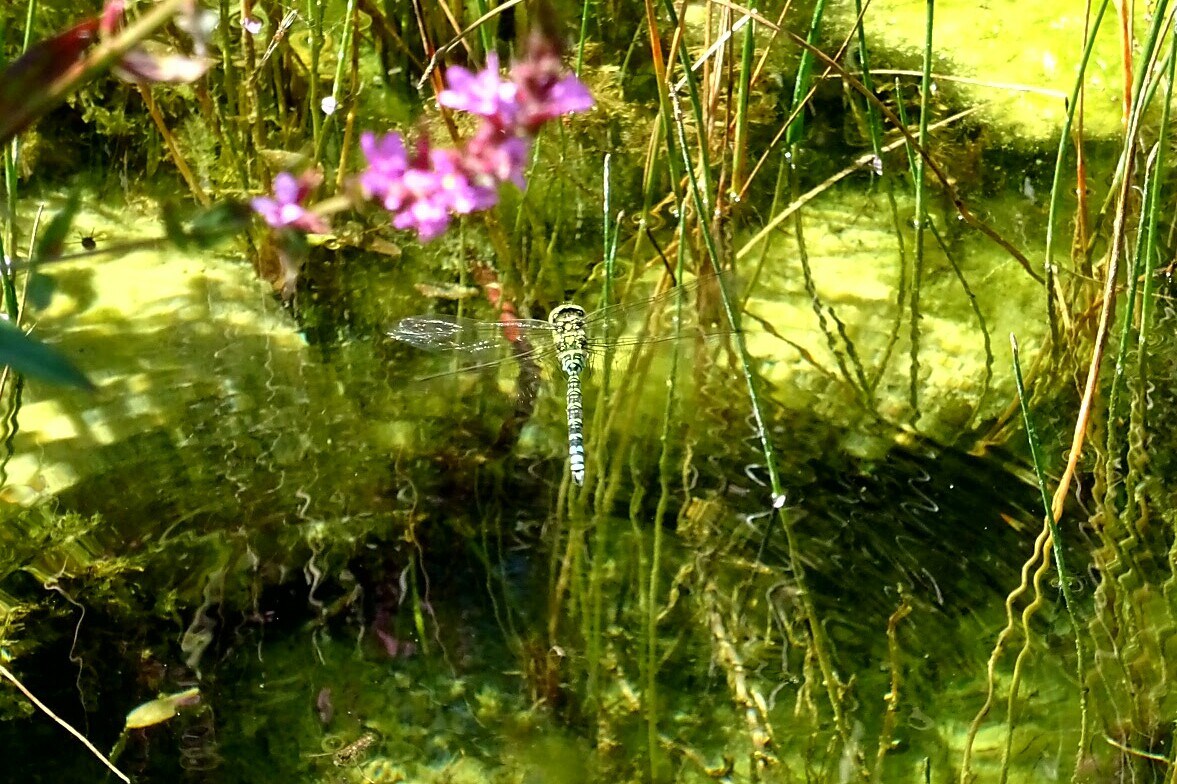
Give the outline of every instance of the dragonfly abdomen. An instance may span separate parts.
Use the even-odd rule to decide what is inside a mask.
[[[585,453],[583,439],[583,398],[580,380],[580,375],[587,363],[589,344],[586,326],[586,311],[581,307],[572,303],[565,303],[550,311],[549,320],[555,333],[555,340],[559,362],[567,380],[567,398],[568,442],[570,474],[578,485],[583,484],[585,473]]]
[[[566,402],[568,426],[568,444],[570,473],[575,483],[579,485],[583,485],[585,474],[585,454],[583,438],[583,399],[579,374],[572,374],[567,377],[567,389]]]

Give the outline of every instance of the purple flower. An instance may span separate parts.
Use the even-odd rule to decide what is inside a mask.
[[[360,176],[360,184],[370,196],[377,199],[391,215],[395,228],[415,230],[423,241],[432,239],[445,231],[453,214],[465,214],[490,207],[497,201],[497,188],[486,184],[477,185],[473,183],[457,153],[448,149],[432,149],[423,141],[410,159],[399,134],[390,133],[378,140],[373,133],[365,133],[361,138],[361,147],[370,165]]]
[[[517,86],[516,99],[518,110],[516,118],[517,127],[525,134],[534,135],[544,123],[565,114],[586,111],[594,104],[590,91],[574,75],[566,74],[557,49],[548,41],[541,36],[532,36],[523,59],[516,62],[511,69],[511,79]]]
[[[273,228],[293,228],[312,233],[326,233],[330,229],[323,217],[303,207],[302,202],[317,183],[318,177],[308,174],[300,178],[283,171],[276,176],[273,185],[274,198],[259,196],[251,200],[251,207]]]
[[[377,200],[389,213],[396,228],[416,231],[421,240],[429,240],[445,232],[453,216],[488,209],[498,202],[498,188],[506,181],[525,187],[524,172],[534,135],[544,123],[568,113],[584,111],[594,106],[591,94],[575,76],[566,75],[557,48],[541,35],[533,38],[523,59],[513,66],[509,81],[499,76],[497,55],[488,55],[486,68],[476,73],[459,66],[450,67],[446,75],[447,87],[437,96],[440,105],[484,118],[472,139],[460,149],[432,149],[424,139],[409,153],[400,134],[390,132],[379,138],[367,131],[359,142],[369,166],[358,177],[365,195]]]
[[[552,85],[548,95],[546,96],[547,108],[552,117],[573,113],[585,112],[594,106],[594,99],[587,87],[574,75],[567,75]]]
[[[543,124],[566,114],[581,112],[593,108],[594,102],[590,92],[575,76],[570,75],[546,86],[542,91],[521,98],[518,116],[519,124],[533,134]]]
[[[488,185],[474,185],[464,168],[465,159],[460,159],[456,151],[447,149],[435,149],[430,151],[428,156],[431,172],[435,178],[434,184],[436,197],[456,214],[468,214],[472,212],[487,209],[497,203],[498,197],[496,183]]]
[[[498,129],[510,135],[534,135],[545,122],[566,114],[585,111],[594,105],[590,91],[574,76],[565,74],[558,54],[552,46],[533,44],[524,59],[513,65],[510,80],[503,80],[498,73],[498,60],[495,54],[488,55],[486,68],[476,74],[460,66],[452,66],[446,73],[447,88],[439,94],[438,100],[441,105],[473,114],[487,119]]]
[[[518,136],[510,136],[488,124],[483,126],[467,144],[463,152],[463,162],[466,169],[471,172],[477,181],[495,185],[509,180],[522,190],[525,186],[524,172],[531,146],[529,139]]]
[[[442,234],[449,227],[450,215],[443,198],[438,198],[439,192],[434,186],[435,176],[425,170],[414,170],[406,173],[406,184],[423,194],[423,198],[414,198],[406,201],[399,210],[392,211],[392,223],[395,228],[406,230],[415,230],[422,241],[428,241]]]
[[[446,72],[447,88],[442,90],[438,97],[439,104],[455,110],[464,111],[493,121],[500,127],[511,127],[518,109],[516,99],[517,86],[513,82],[502,80],[499,76],[497,55],[492,53],[488,55],[486,68],[476,74],[461,66],[452,66]]]
[[[406,196],[403,179],[409,164],[407,154],[400,134],[388,133],[378,140],[373,132],[365,132],[361,135],[360,146],[368,162],[368,167],[360,176],[360,184],[369,196],[379,199],[386,209],[392,211],[400,209]]]

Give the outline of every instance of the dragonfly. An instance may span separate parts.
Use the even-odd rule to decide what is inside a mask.
[[[693,334],[722,334],[732,331],[717,309],[720,282],[733,292],[729,272],[699,278],[637,303],[611,306],[590,312],[575,302],[564,302],[551,310],[547,319],[504,319],[497,321],[483,321],[447,315],[412,316],[401,320],[387,333],[389,337],[427,351],[449,352],[458,357],[462,366],[456,372],[500,366],[507,362],[536,363],[554,357],[565,377],[569,472],[576,485],[584,485],[586,462],[583,429],[583,398],[582,377],[596,356],[608,355],[612,349],[673,340]],[[698,302],[691,297],[699,293]]]

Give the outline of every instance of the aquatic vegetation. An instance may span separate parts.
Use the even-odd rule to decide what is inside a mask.
[[[200,700],[200,688],[193,687],[173,694],[164,695],[138,706],[128,713],[124,725],[126,730],[135,729],[140,729],[162,723],[174,717],[180,709],[197,704]]]
[[[1173,778],[1175,592],[1171,310],[1172,5],[1034,9],[1053,29],[1040,35],[1010,3],[986,9],[1001,37],[988,42],[976,6],[895,2],[781,9],[726,3],[465,4],[112,2],[79,25],[63,0],[0,8],[0,30],[24,32],[0,84],[3,195],[0,358],[20,371],[99,390],[44,390],[9,371],[0,377],[2,520],[0,750],[13,778],[87,780],[102,770],[91,754],[59,755],[64,730],[33,697],[136,778],[265,781],[1166,781]],[[960,68],[966,58],[1008,50],[1041,63],[1044,81]],[[537,395],[545,366],[563,360],[567,395]],[[1004,123],[992,105],[1023,107],[1039,100],[1032,122]],[[421,373],[486,370],[422,382]],[[436,366],[413,347],[447,352]],[[1002,338],[1017,333],[1018,366]]]

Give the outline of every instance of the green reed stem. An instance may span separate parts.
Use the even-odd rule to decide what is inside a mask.
[[[1129,353],[1135,334],[1134,312],[1138,299],[1138,291],[1146,261],[1149,232],[1142,228],[1138,233],[1131,266],[1127,278],[1127,285],[1118,346],[1108,394],[1106,421],[1113,423],[1118,420],[1122,394],[1125,387]],[[1104,456],[1108,478],[1108,501],[1112,501],[1122,470],[1123,462],[1121,453],[1122,429],[1112,424],[1107,429]],[[1160,184],[1155,177],[1156,158],[1161,144],[1153,147],[1146,161],[1143,174],[1144,182],[1144,193],[1142,201],[1145,205],[1155,201]],[[1131,523],[1135,507],[1135,494],[1131,485],[1126,485],[1124,489],[1123,509],[1120,515],[1126,524],[1125,530],[1131,532],[1134,528]]]
[[[909,123],[909,119],[902,95],[902,83],[897,76],[894,81],[896,94],[899,98],[896,103],[896,111],[898,118],[905,128]],[[907,138],[904,148],[908,161],[909,170],[913,173],[917,170],[916,160],[917,156],[913,142]]]
[[[1121,317],[1121,334],[1105,421],[1109,422],[1105,458],[1105,512],[1109,520],[1118,518],[1119,528],[1113,532],[1124,555],[1103,572],[1117,580],[1121,600],[1113,610],[1113,621],[1124,630],[1122,636],[1142,645],[1148,659],[1157,664],[1148,672],[1134,672],[1128,683],[1140,688],[1133,696],[1134,714],[1148,716],[1153,710],[1151,697],[1146,696],[1153,683],[1168,686],[1168,663],[1157,637],[1160,622],[1139,603],[1139,575],[1156,573],[1147,533],[1151,502],[1148,491],[1149,441],[1147,422],[1151,390],[1150,367],[1151,354],[1147,339],[1151,305],[1139,294],[1142,286],[1150,287],[1157,256],[1156,210],[1166,177],[1160,166],[1166,142],[1169,106],[1164,106],[1158,142],[1153,145],[1144,164],[1142,176],[1143,197],[1134,253],[1127,279],[1125,311]],[[1146,46],[1140,69],[1154,79],[1139,81],[1132,113],[1133,124],[1157,95],[1158,75],[1149,56],[1157,52],[1157,46]],[[1133,341],[1136,345],[1135,377],[1129,379],[1128,366]],[[1127,414],[1120,415],[1120,398],[1132,384]],[[1134,317],[1134,308],[1138,306],[1143,310],[1139,319]],[[1127,418],[1127,429],[1117,424]],[[1172,50],[1167,70],[1172,69]],[[1171,101],[1171,84],[1167,90]]]
[[[975,293],[950,247],[933,223],[929,223],[928,227],[947,261],[967,298],[970,307],[978,323],[978,327],[981,334],[985,353],[985,367],[983,377],[972,412],[968,420],[961,426],[961,430],[968,430],[973,424],[989,391],[992,382],[995,359],[990,335],[984,313],[979,304]]]
[[[845,742],[849,742],[850,732],[842,706],[841,683],[835,671],[824,628],[820,622],[799,558],[800,551],[790,519],[784,509],[785,497],[774,448],[771,441],[763,408],[757,390],[752,362],[741,327],[740,312],[735,306],[734,296],[720,275],[717,281],[726,317],[733,330],[733,340],[746,386],[770,484],[772,505],[777,512],[772,521],[780,521],[785,536],[790,560],[817,660],[838,731]],[[700,193],[700,184],[690,163],[683,119],[679,105],[676,99],[672,103],[674,126],[684,169],[689,179],[688,189],[698,216],[708,215],[704,199]],[[718,249],[707,220],[700,219],[698,229],[711,262],[717,269],[721,260]],[[761,546],[761,553],[772,533],[770,527]]]
[[[619,232],[619,227],[612,222],[612,200],[611,171],[612,157],[611,153],[606,153],[603,158],[602,177],[602,190],[603,194],[602,213],[602,222],[603,261],[605,273],[602,288],[600,307],[606,307],[611,301],[613,274],[615,265],[617,244],[616,236]]]
[[[1140,329],[1138,337],[1140,370],[1142,383],[1147,377],[1145,365],[1148,341],[1154,307],[1155,284],[1154,269],[1160,257],[1157,231],[1160,214],[1162,188],[1158,184],[1167,181],[1167,158],[1168,146],[1163,143],[1157,146],[1155,170],[1157,186],[1152,189],[1152,198],[1144,200],[1144,218],[1142,231],[1148,237],[1144,243],[1144,263],[1141,269],[1143,284],[1141,300]],[[1162,103],[1162,113],[1158,137],[1162,140],[1170,139],[1171,108],[1174,97],[1174,79],[1177,75],[1177,38],[1171,44],[1167,60],[1167,73],[1165,98]]]
[[[241,113],[246,119],[248,137],[250,141],[248,149],[257,150],[266,149],[270,147],[266,132],[266,122],[262,115],[262,102],[260,98],[260,85],[256,68],[257,64],[257,55],[253,34],[242,24],[240,34],[240,49],[243,62],[244,77],[241,81]]]
[[[7,256],[11,259],[17,258],[17,223],[16,208],[18,196],[19,168],[21,149],[21,137],[16,135],[4,151],[4,190],[7,203],[4,218],[5,225],[0,251],[7,249]],[[3,264],[0,273],[0,285],[2,292],[5,313],[9,321],[15,324],[19,318],[19,309],[15,279],[15,267],[11,264]],[[32,42],[32,33],[37,7],[37,0],[28,0],[20,53],[27,51]]]
[[[862,7],[862,0],[855,0],[855,9],[858,20],[856,31],[858,43],[859,61],[861,68],[861,79],[864,85],[873,94],[875,90],[871,73],[869,52],[865,30],[865,20]],[[881,118],[877,108],[871,101],[865,101],[872,150],[881,168],[882,162],[883,131]]]
[[[701,224],[711,219],[713,196],[716,192],[711,170],[709,146],[705,141],[705,117],[696,74],[692,67],[691,55],[688,49],[686,36],[678,36],[678,51],[683,83],[687,89],[696,128],[700,137],[697,151],[699,160],[696,168],[693,170],[684,145],[683,163],[692,176],[701,178],[703,182],[702,191],[695,189],[695,195],[701,197],[701,205],[697,216]],[[674,7],[673,0],[664,0],[665,9],[673,25],[677,27],[681,24]],[[682,112],[675,97],[671,112],[666,118],[667,123],[674,124],[671,120],[674,112]],[[668,149],[669,159],[674,157],[673,151]],[[668,126],[667,135],[669,140],[671,132]],[[681,130],[681,122],[677,127]]]
[[[651,643],[648,637],[649,630],[646,620],[654,604],[654,595],[648,592],[649,584],[642,579],[643,572],[649,572],[651,561],[646,555],[645,538],[647,531],[645,516],[643,510],[647,488],[643,475],[647,460],[630,451],[625,463],[629,468],[632,487],[628,507],[628,512],[633,540],[632,550],[637,558],[635,582],[639,608],[638,615],[641,620],[641,635],[645,636],[636,657],[642,691],[641,697],[642,707],[647,728],[656,723],[657,686],[656,671],[650,670],[647,651]],[[647,733],[647,762],[650,772],[646,780],[653,782],[658,780],[656,770],[659,747],[656,734],[651,738]]]
[[[597,391],[597,401],[593,408],[592,432],[594,436],[590,441],[593,451],[592,459],[587,467],[586,488],[600,477],[602,481],[596,486],[599,492],[604,486],[604,471],[602,467],[608,464],[609,450],[605,434],[611,432],[611,414],[615,409],[608,404],[612,388],[614,347],[611,341],[606,341],[601,370],[601,382]],[[611,182],[612,154],[605,154],[603,165],[603,262],[604,271],[601,296],[598,307],[605,308],[614,302],[613,285],[616,272],[616,260],[618,248],[620,212],[615,221],[612,215],[612,189]],[[581,491],[581,495],[586,495],[586,491]]]
[[[804,48],[794,86],[790,108],[795,110],[808,94],[812,79],[812,71],[815,58],[809,49]],[[817,47],[825,6],[825,0],[816,1],[805,41],[811,46]],[[786,132],[785,143],[790,146],[800,141],[804,128],[804,114],[798,111]]]
[[[342,108],[340,98],[346,67],[351,58],[351,49],[357,45],[354,34],[357,6],[357,0],[348,0],[343,23],[343,37],[336,56],[336,66],[330,95],[334,109],[330,114],[326,114],[320,125],[319,132],[316,136],[313,160],[321,164],[327,141],[337,122],[336,118]],[[323,112],[320,102],[312,99],[311,110],[312,116],[317,118]],[[311,79],[313,85],[316,81],[316,74],[312,72]],[[347,100],[356,100],[356,96],[352,95]],[[486,26],[479,26],[481,30]],[[340,165],[345,165],[341,160]]]
[[[1121,331],[1108,399],[1107,422],[1115,422],[1119,416],[1120,398],[1126,383],[1126,362],[1135,327],[1133,316],[1137,301],[1137,293],[1145,263],[1150,232],[1143,226],[1138,225],[1137,240],[1127,278],[1128,292],[1121,321]],[[1133,90],[1133,101],[1129,118],[1129,129],[1135,129],[1151,99],[1155,96],[1155,82],[1145,81],[1153,74],[1154,60],[1158,46],[1157,39],[1163,27],[1162,20],[1154,19],[1154,23],[1139,59],[1138,71]],[[1112,487],[1118,487],[1122,477],[1121,428],[1113,426],[1107,428],[1105,463],[1109,487],[1104,505],[1109,514],[1116,514]],[[1148,156],[1142,177],[1144,192],[1143,204],[1147,205],[1156,198],[1155,191],[1161,186],[1155,177],[1156,157],[1159,153],[1159,143]],[[1136,506],[1136,497],[1132,487],[1128,485],[1123,507],[1118,515],[1123,522],[1122,531],[1133,542],[1136,538],[1136,527],[1133,522]],[[1130,176],[1131,170],[1128,158],[1136,154],[1131,146],[1125,145],[1121,161],[1123,176]],[[1156,12],[1164,17],[1166,1],[1157,6]],[[1115,259],[1109,265],[1109,276]]]
[[[736,75],[737,81],[737,98],[732,146],[731,191],[738,194],[743,188],[743,172],[747,155],[749,122],[748,109],[755,55],[755,19],[746,17],[741,44],[741,65]],[[753,1],[748,10],[754,13],[757,9],[757,4]]]
[[[1151,334],[1154,286],[1154,263],[1158,259],[1156,231],[1160,205],[1160,187],[1154,190],[1157,195],[1153,202],[1145,205],[1146,216],[1145,225],[1150,237],[1146,247],[1147,253],[1144,271],[1144,281],[1138,355],[1140,386],[1147,390],[1150,379],[1147,347]],[[1177,35],[1171,41],[1168,59],[1166,92],[1162,112],[1159,139],[1169,139],[1170,119],[1170,110],[1173,100],[1174,80],[1177,75]],[[1170,607],[1177,607],[1177,597],[1173,594],[1177,587],[1177,541],[1171,541],[1167,555],[1168,574],[1161,586],[1161,591],[1168,601]],[[1162,144],[1158,152],[1157,164],[1158,180],[1163,183],[1168,177],[1166,144]],[[1177,784],[1177,743],[1170,751],[1168,784]],[[1138,420],[1141,431],[1148,433],[1148,406],[1144,403],[1142,394]]]
[[[213,100],[212,105],[217,121],[214,127],[219,128],[223,148],[234,166],[239,179],[239,187],[246,191],[251,185],[248,161],[242,151],[249,148],[242,132],[240,119],[243,115],[238,84],[239,75],[235,60],[229,24],[218,24],[216,33],[221,55],[219,73],[225,102]],[[221,0],[219,8],[221,19],[229,18],[231,7],[229,0]]]
[[[587,32],[589,17],[590,0],[583,0],[581,21],[577,43],[577,54],[575,68],[575,74],[579,77],[583,71],[585,44],[588,36]]]
[[[584,489],[575,495],[574,522],[584,520],[584,504],[595,481],[596,506],[592,524],[596,534],[587,568],[589,569],[586,607],[582,610],[582,634],[585,646],[585,704],[591,709],[599,709],[599,687],[604,603],[603,572],[609,559],[607,552],[611,538],[611,503],[605,500],[612,494],[605,468],[609,454],[606,434],[612,432],[611,423],[616,408],[608,405],[612,389],[613,351],[608,346],[602,362],[601,382],[597,391],[596,404],[593,408],[592,441],[593,458],[588,465]],[[605,270],[600,307],[606,307],[612,302],[612,283],[616,260],[618,228],[612,217],[611,155],[606,153],[603,163],[603,263]],[[574,524],[570,530],[570,537],[583,537],[582,525]]]
[[[315,153],[311,161],[312,165],[319,164],[319,154],[323,147],[323,124],[320,115],[319,82],[319,69],[322,50],[325,7],[325,0],[307,0],[307,14],[310,21],[310,65],[308,77],[308,108],[312,125],[312,148]]]
[[[925,232],[928,220],[926,203],[925,156],[916,156],[914,174],[916,228],[912,285],[910,296],[910,356],[909,401],[912,410],[910,423],[915,426],[919,417],[919,349],[920,343],[919,314],[922,282],[925,260]],[[935,0],[926,0],[925,39],[921,79],[919,127],[917,141],[919,149],[927,150],[928,121],[931,86],[931,65],[933,49],[934,11]]]
[[[1059,205],[1064,194],[1061,184],[1066,154],[1080,92],[1083,87],[1086,71],[1103,17],[1109,4],[1109,0],[1102,0],[1092,22],[1078,67],[1073,88],[1066,106],[1065,116],[1060,132],[1059,148],[1057,152],[1048,205],[1044,259],[1045,292],[1047,297],[1047,313],[1053,333],[1055,327],[1053,302],[1057,280],[1053,258],[1054,237]]]
[[[478,29],[479,37],[484,57],[489,54],[497,51],[495,39],[492,35],[493,26],[489,23],[494,20],[488,19],[487,23],[479,24]],[[485,0],[474,0],[473,6],[476,19],[481,19],[486,18],[491,11],[491,9]]]
[[[22,137],[16,134],[3,152],[4,189],[6,200],[3,233],[0,237],[0,258],[8,257],[9,262],[0,266],[0,281],[5,313],[9,322],[18,325],[22,314],[22,304],[18,300],[16,284],[16,266],[18,234],[17,225],[17,207],[20,159]],[[24,378],[10,366],[4,366],[0,372],[0,398],[3,409],[2,424],[3,454],[0,458],[0,487],[8,483],[8,465],[15,453],[14,441],[19,428],[18,415],[22,406]],[[20,52],[24,53],[32,43],[32,32],[37,4],[36,0],[29,0],[26,10],[25,28]],[[29,258],[33,256],[40,214],[38,213],[29,244]],[[25,273],[25,293],[34,270],[30,267]]]
[[[3,161],[6,208],[4,216],[3,241],[0,245],[0,251],[7,249],[7,256],[15,260],[17,253],[17,228],[16,209],[18,194],[18,169],[22,138],[16,134],[4,150]],[[9,320],[15,323],[18,315],[14,267],[10,264],[4,264],[0,270],[0,289],[2,293],[5,314]],[[29,0],[26,11],[26,17],[21,52],[26,51],[31,41],[31,32],[35,14],[36,0]]]
[[[659,670],[658,637],[657,621],[659,613],[659,578],[662,567],[664,522],[673,494],[672,433],[679,396],[677,386],[682,340],[673,340],[662,427],[660,435],[659,478],[659,495],[653,520],[652,544],[648,572],[647,602],[645,620],[646,650],[645,673],[646,677],[645,696],[648,753],[651,781],[659,780],[660,748],[657,715],[657,677]],[[677,277],[681,282],[686,262],[687,244],[686,214],[680,216],[677,260]],[[685,297],[680,295],[674,298],[675,324],[680,335],[684,318]]]
[[[716,278],[724,305],[725,313],[733,330],[737,349],[750,396],[758,432],[770,477],[770,485],[774,499],[784,496],[776,464],[775,453],[768,435],[759,399],[753,379],[752,365],[741,330],[740,314],[733,306],[734,298],[720,275]],[[719,270],[721,258],[714,238],[703,216],[707,216],[704,199],[700,192],[700,183],[690,163],[683,119],[677,100],[672,100],[674,125],[677,134],[683,166],[688,178],[689,185],[688,190],[699,218],[699,231],[712,264]]]
[[[1041,445],[1030,411],[1021,368],[1018,343],[1012,333],[1010,337],[1013,370],[1019,405],[1026,431],[1027,440],[1044,510],[1044,518],[1050,533],[1052,553],[1054,557],[1065,608],[1075,635],[1076,666],[1081,722],[1076,761],[1077,766],[1087,748],[1088,707],[1087,690],[1084,686],[1086,676],[1082,638],[1073,595],[1070,588],[1071,578],[1065,565],[1061,535],[1054,517],[1048,488],[1046,467],[1042,458]]]
[[[919,311],[919,287],[923,275],[917,274],[917,270],[922,270],[922,257],[923,245],[917,234],[917,242],[914,251],[911,278],[911,292],[909,302],[911,317],[910,331],[914,336],[919,334],[921,315]],[[909,137],[905,137],[906,142],[904,146],[910,170],[913,174],[913,186],[918,194],[923,179],[919,174],[923,169],[922,157],[917,155],[914,142]],[[918,418],[919,412],[917,392],[918,386],[918,362],[912,360],[909,364],[909,398],[912,408],[913,421]],[[903,99],[897,101],[896,110],[900,121],[905,129],[909,122]],[[925,225],[926,221],[917,218],[917,231]],[[900,82],[897,77],[895,81],[897,95],[900,94]],[[913,352],[918,349],[918,342],[912,340]],[[921,215],[917,206],[917,216]]]
[[[21,48],[20,50],[22,54],[27,51],[32,42],[33,28],[38,4],[38,0],[29,0],[26,7],[26,16]]]

